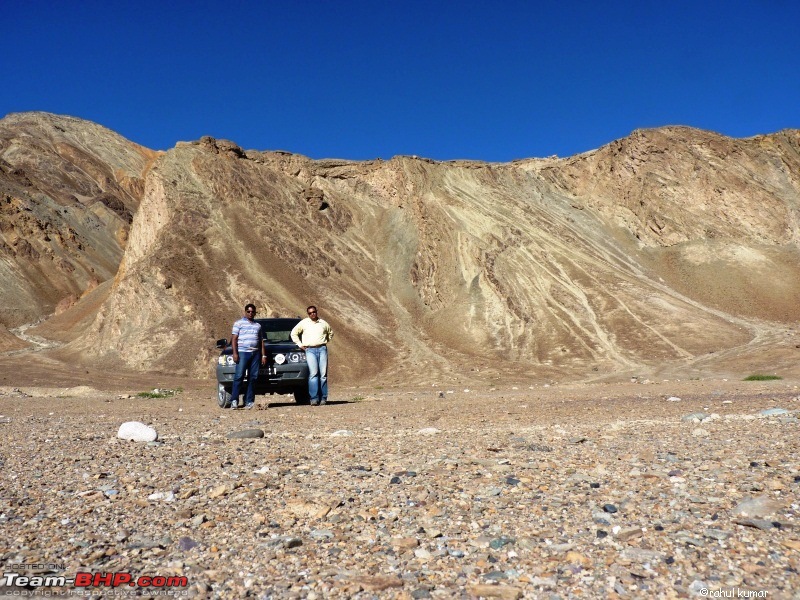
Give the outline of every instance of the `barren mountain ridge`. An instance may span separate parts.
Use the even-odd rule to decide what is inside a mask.
[[[59,346],[47,351],[58,360],[209,376],[215,338],[227,336],[244,303],[253,300],[262,316],[297,315],[314,302],[335,330],[332,377],[341,381],[433,381],[442,376],[544,378],[605,376],[675,371],[684,374],[769,370],[795,373],[799,286],[800,130],[738,140],[682,126],[639,131],[599,149],[567,158],[527,159],[504,164],[467,161],[434,161],[410,155],[372,161],[314,160],[288,152],[243,150],[232,142],[204,137],[160,153],[143,148],[94,123],[42,113],[22,113],[0,120],[0,325],[0,349],[15,351],[27,343],[9,331],[43,319],[31,332]]]

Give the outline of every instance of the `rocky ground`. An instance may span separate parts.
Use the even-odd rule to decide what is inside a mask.
[[[0,489],[0,558],[4,571],[27,575],[127,572],[137,576],[184,576],[189,586],[169,592],[201,598],[620,598],[737,597],[800,598],[800,454],[798,381],[635,381],[611,384],[432,385],[424,388],[333,388],[332,403],[322,407],[297,406],[285,396],[259,397],[257,410],[220,411],[211,395],[213,382],[185,382],[173,396],[150,398],[137,395],[163,383],[142,376],[138,381],[115,380],[112,388],[7,385],[0,389],[0,431],[3,435]],[[159,432],[156,442],[125,441],[116,437],[121,423],[140,420]],[[116,592],[154,594],[154,588],[123,587]],[[26,590],[5,586],[4,592],[20,595]],[[259,438],[235,438],[248,430]],[[61,593],[87,592],[68,586]]]

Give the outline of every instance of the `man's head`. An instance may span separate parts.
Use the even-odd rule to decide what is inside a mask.
[[[308,306],[306,310],[307,314],[313,321],[317,321],[318,319],[316,306],[310,305],[312,306]]]
[[[247,304],[244,308],[244,313],[245,317],[251,320],[255,317],[256,313],[256,308],[254,304]]]

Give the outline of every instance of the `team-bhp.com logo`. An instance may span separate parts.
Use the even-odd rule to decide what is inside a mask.
[[[12,572],[4,572],[5,585],[30,588],[72,587],[85,589],[96,588],[117,588],[124,586],[139,588],[156,589],[186,588],[189,580],[184,576],[144,576],[134,577],[130,572],[117,572],[101,573],[79,572],[73,577],[69,577],[53,575],[23,575]]]

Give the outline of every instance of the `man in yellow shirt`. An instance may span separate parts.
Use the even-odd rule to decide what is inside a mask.
[[[300,321],[291,331],[291,338],[301,349],[305,351],[307,363],[309,368],[309,393],[311,406],[326,405],[328,396],[327,373],[328,356],[327,349],[327,344],[333,336],[333,332],[329,324],[318,317],[317,308],[312,305],[307,308],[308,317]]]

